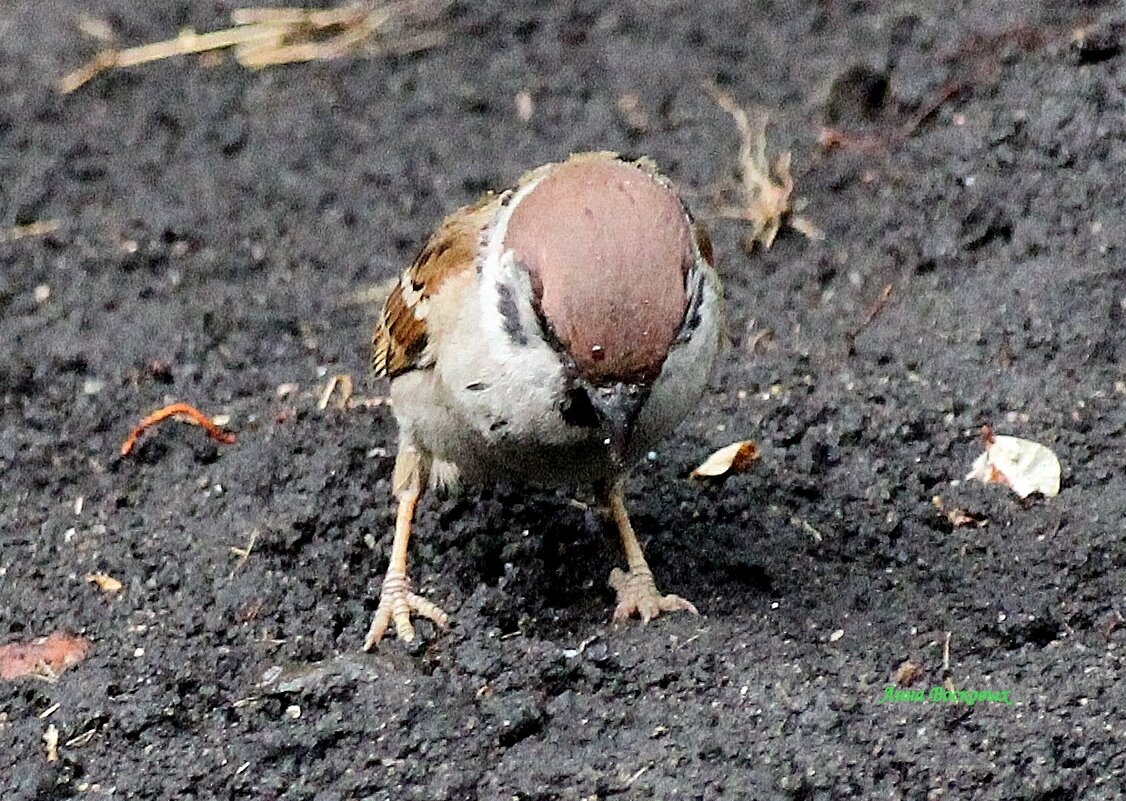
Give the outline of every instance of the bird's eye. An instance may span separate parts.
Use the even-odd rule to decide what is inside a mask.
[[[565,394],[561,407],[561,415],[564,421],[570,425],[580,427],[592,428],[599,426],[599,417],[586,390],[580,387],[571,387]]]

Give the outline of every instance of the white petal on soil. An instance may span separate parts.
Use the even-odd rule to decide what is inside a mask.
[[[1022,498],[1038,492],[1047,497],[1058,495],[1060,485],[1061,465],[1054,453],[1042,444],[1021,438],[1000,435],[994,437],[984,453],[976,459],[966,480],[976,479],[986,483],[1005,483]]]
[[[694,478],[709,477],[718,477],[731,473],[746,472],[759,457],[759,449],[753,441],[746,440],[733,443],[720,449],[712,454],[690,474]]]

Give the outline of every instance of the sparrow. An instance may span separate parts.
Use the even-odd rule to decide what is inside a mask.
[[[590,152],[531,170],[506,192],[490,193],[447,217],[390,292],[372,336],[372,373],[390,379],[390,395],[400,437],[391,487],[398,506],[390,562],[364,649],[377,645],[392,624],[400,640],[413,640],[412,614],[446,628],[449,618],[437,605],[413,592],[407,576],[408,544],[418,502],[428,487],[511,478],[539,486],[592,486],[614,520],[624,548],[627,570],[613,569],[609,584],[617,591],[616,622],[636,614],[645,622],[665,611],[697,611],[687,599],[658,592],[624,504],[624,483],[630,467],[676,427],[700,400],[721,346],[721,289],[708,236],[651,159],[626,160],[611,152]]]

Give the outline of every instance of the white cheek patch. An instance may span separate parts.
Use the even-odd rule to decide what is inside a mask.
[[[550,350],[543,338],[538,318],[532,306],[533,295],[530,276],[504,244],[509,222],[514,210],[542,179],[530,182],[515,192],[501,210],[488,233],[479,276],[479,297],[483,328],[491,334],[487,337],[494,358],[501,362],[521,358],[520,349],[529,348]],[[557,365],[557,358],[552,351],[551,359]]]
[[[564,382],[563,367],[559,356],[543,338],[533,305],[531,279],[509,251],[497,258],[484,261],[471,291],[472,295],[459,314],[455,339],[466,344],[457,350],[458,355],[439,360],[443,377],[465,419],[484,441],[550,442],[571,436],[565,429],[556,403]]]

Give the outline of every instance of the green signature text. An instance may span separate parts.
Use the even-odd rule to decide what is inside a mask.
[[[973,705],[977,703],[996,703],[1011,705],[1010,690],[991,691],[975,690],[950,690],[942,686],[934,686],[928,690],[922,689],[915,690],[888,685],[884,688],[883,695],[876,703],[940,703]]]

